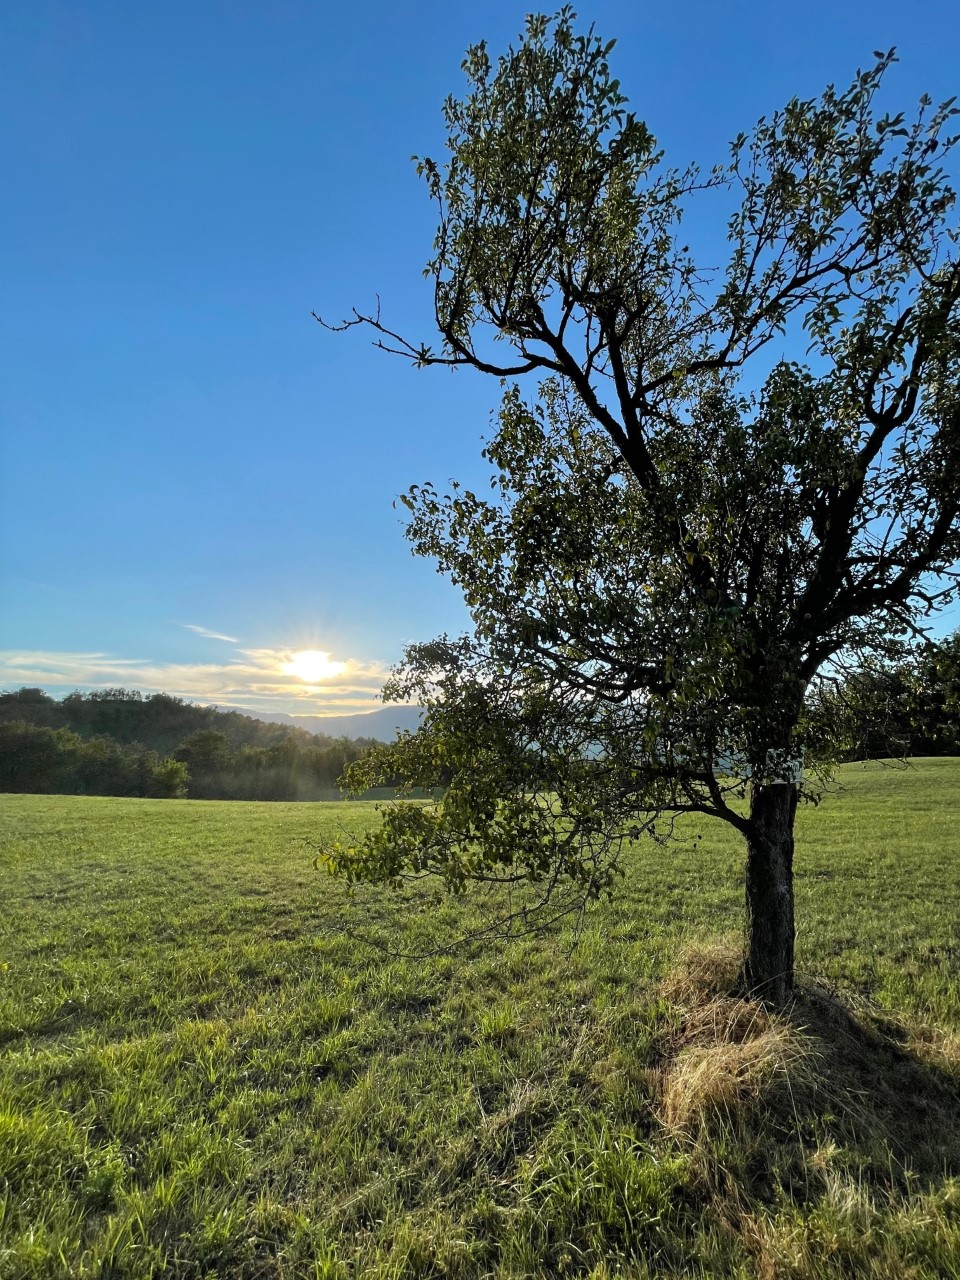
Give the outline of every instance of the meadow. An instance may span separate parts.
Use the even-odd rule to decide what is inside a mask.
[[[799,993],[793,1010],[776,1017],[730,994],[742,902],[740,845],[720,826],[688,827],[677,845],[637,844],[618,898],[544,937],[444,948],[478,918],[472,902],[433,898],[429,890],[349,892],[312,865],[317,838],[378,821],[372,803],[274,804],[17,795],[0,798],[0,1275],[5,1280],[87,1278],[594,1277],[863,1277],[942,1280],[960,1273],[960,759],[844,767],[833,792],[798,816],[797,886]]]

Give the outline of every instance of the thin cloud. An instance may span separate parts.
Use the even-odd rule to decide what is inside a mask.
[[[195,624],[179,624],[184,628],[190,630],[204,638],[212,639],[234,644],[239,643],[239,638],[216,632]]]
[[[320,715],[371,709],[390,671],[386,665],[345,659],[336,674],[311,684],[284,670],[295,650],[287,649],[238,650],[236,659],[220,663],[159,663],[147,659],[125,658],[101,652],[0,651],[0,687],[38,686],[56,691],[86,690],[119,686],[147,693],[162,692],[200,703],[244,705],[254,710]]]

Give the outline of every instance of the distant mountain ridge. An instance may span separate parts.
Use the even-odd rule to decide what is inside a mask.
[[[280,712],[267,712],[239,706],[222,706],[222,710],[231,711],[260,720],[294,726],[312,733],[317,733],[336,738],[343,737],[353,739],[366,738],[386,742],[394,741],[400,730],[416,731],[424,713],[421,707],[402,705],[393,705],[366,712],[334,716],[296,715]]]

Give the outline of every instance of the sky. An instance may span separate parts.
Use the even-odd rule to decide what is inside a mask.
[[[310,317],[313,309],[334,320],[381,302],[386,323],[432,341],[430,289],[422,277],[435,229],[434,214],[410,156],[442,152],[441,103],[464,86],[460,63],[467,45],[485,37],[496,54],[519,34],[528,2],[331,5],[317,0],[33,0],[5,7],[0,23],[0,365],[0,688],[39,685],[55,693],[118,685],[225,705],[312,715],[373,710],[384,676],[408,643],[463,630],[469,621],[455,589],[409,551],[395,498],[413,482],[484,481],[480,451],[500,394],[496,382],[465,371],[416,370],[373,349],[365,335],[327,333]],[[632,104],[677,165],[723,161],[731,138],[794,96],[815,96],[830,82],[844,84],[880,50],[899,48],[886,90],[895,109],[960,92],[960,5],[944,2],[723,3],[677,0],[672,5],[583,0],[579,17],[618,42],[611,61]]]

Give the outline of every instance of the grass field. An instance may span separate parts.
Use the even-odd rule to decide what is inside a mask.
[[[357,830],[377,819],[371,804],[283,805],[14,796],[0,797],[0,1277],[523,1277],[560,1276],[865,1277],[942,1280],[960,1272],[960,760],[941,759],[906,769],[848,766],[839,791],[800,815],[797,867],[798,961],[807,989],[782,1019],[728,995],[731,953],[741,915],[740,852],[735,837],[705,826],[702,844],[636,847],[620,898],[597,909],[581,931],[415,959],[468,924],[471,905],[363,890],[354,896],[313,868],[309,842],[337,827]]]

